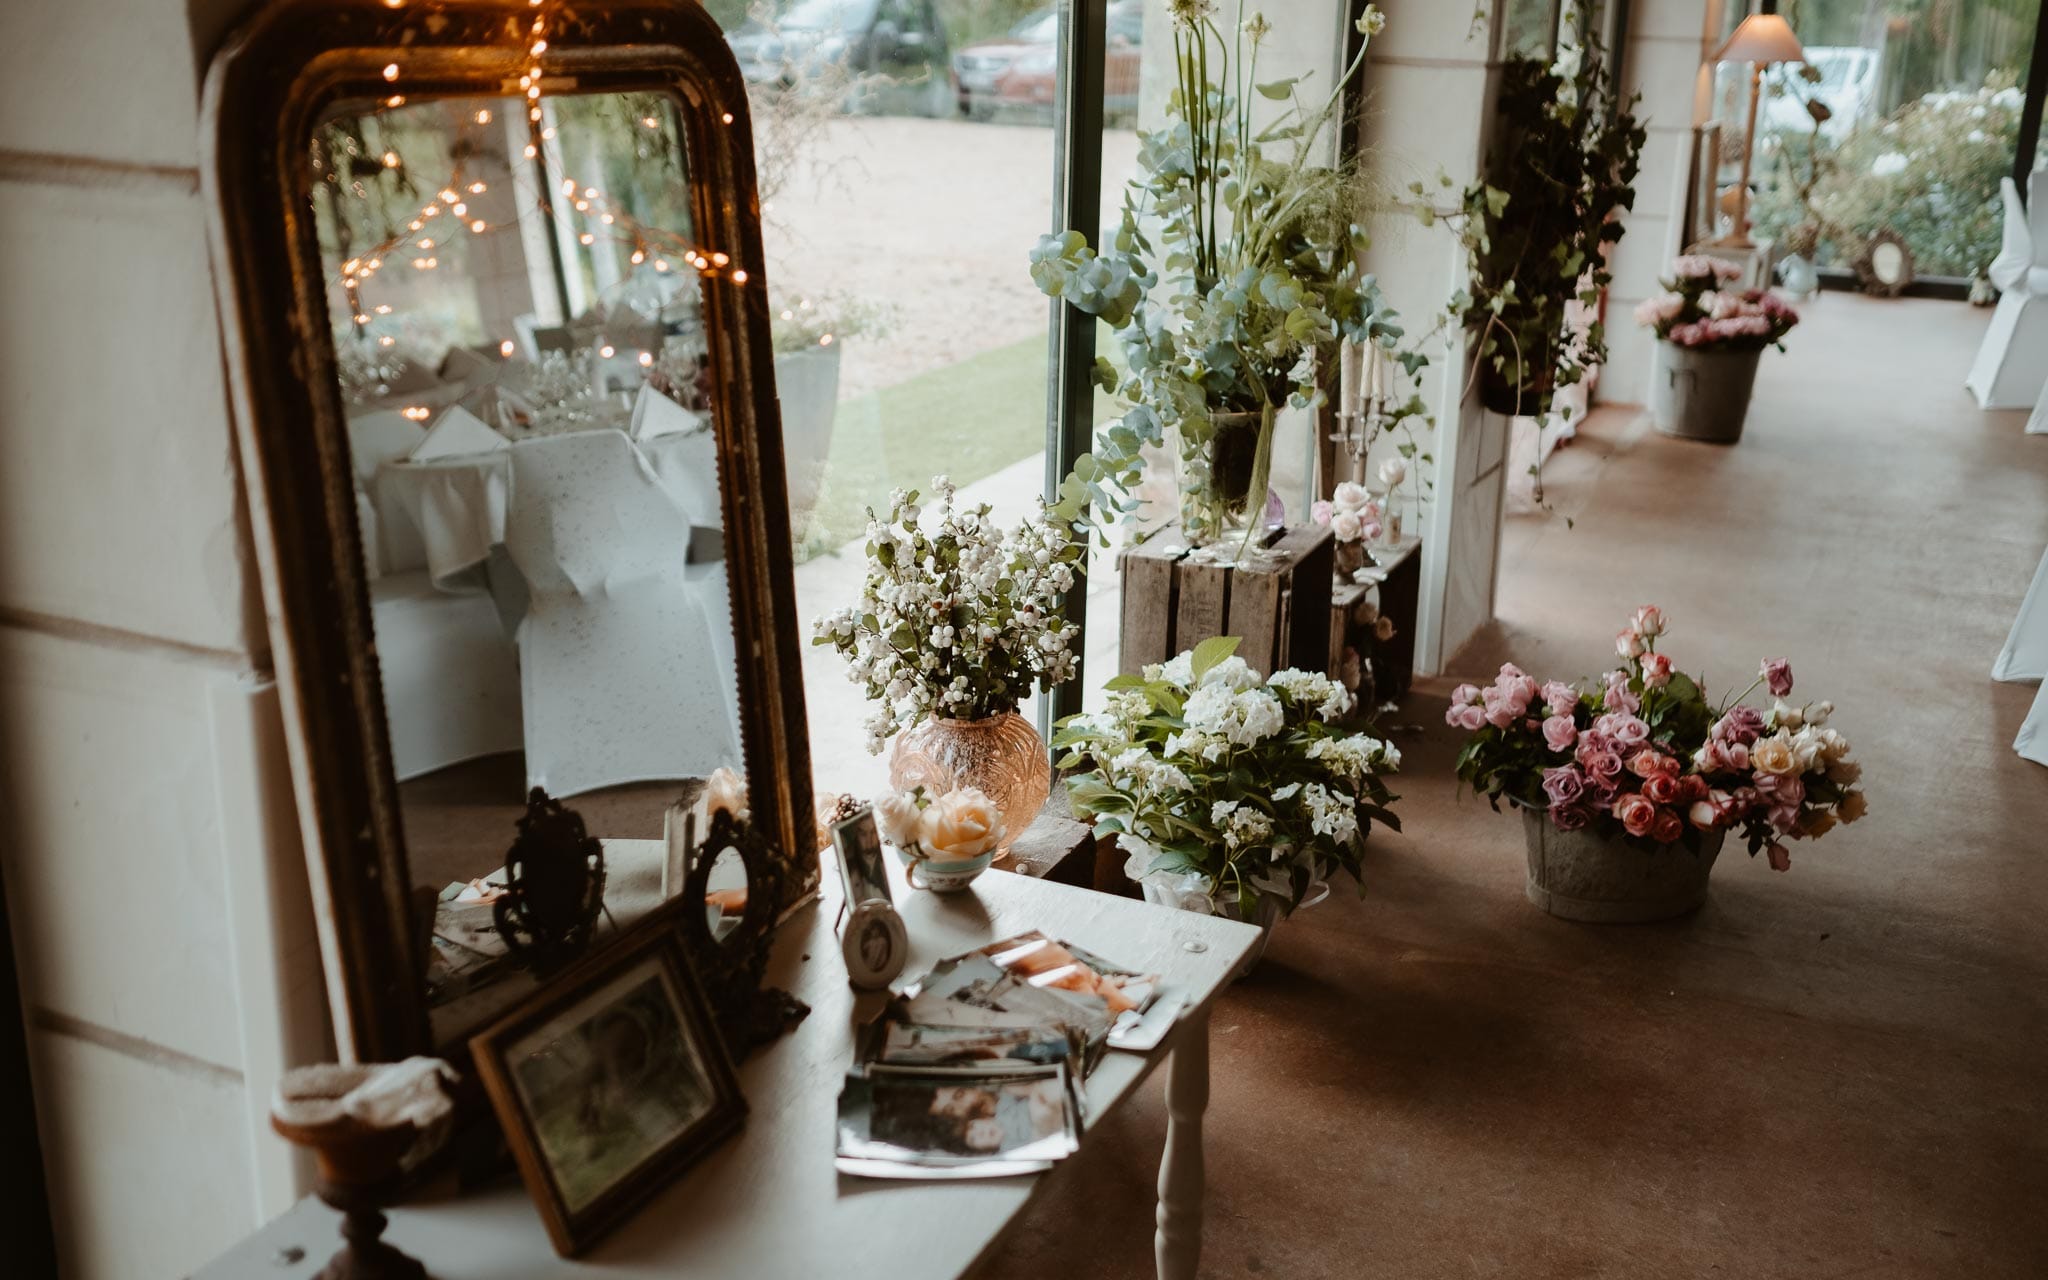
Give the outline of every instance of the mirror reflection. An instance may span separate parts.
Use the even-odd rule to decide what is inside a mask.
[[[544,98],[537,121],[520,98],[385,102],[330,117],[310,140],[309,163],[386,715],[412,878],[438,899],[427,982],[437,1044],[466,1034],[529,987],[508,963],[491,918],[515,824],[533,787],[570,802],[605,845],[607,879],[597,944],[661,899],[663,812],[680,794],[688,804],[717,770],[743,771],[734,649],[699,273],[711,256],[693,242],[685,158],[673,102],[654,94]],[[746,877],[721,866],[713,875],[715,926],[743,911]]]

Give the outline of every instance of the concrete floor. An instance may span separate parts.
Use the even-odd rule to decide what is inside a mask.
[[[1410,696],[1402,836],[1374,836],[1365,898],[1345,892],[1282,927],[1261,970],[1226,994],[1214,1018],[1205,1277],[2048,1277],[2048,773],[2008,750],[2033,690],[1990,683],[1987,674],[2048,535],[2048,439],[2022,436],[2023,413],[1979,413],[1959,386],[1987,317],[1954,304],[1828,296],[1811,305],[1787,356],[1767,356],[1745,439],[1735,449],[1671,442],[1610,411],[1551,464],[1552,513],[1511,513],[1495,626],[1465,649],[1453,672],[1483,676],[1509,656],[1540,676],[1590,674],[1608,664],[1612,634],[1638,602],[1663,604],[1676,628],[1666,647],[1715,691],[1743,684],[1761,656],[1789,656],[1806,698],[1830,697],[1865,766],[1872,816],[1796,853],[1786,875],[1731,849],[1716,870],[1712,900],[1695,918],[1653,927],[1591,927],[1550,920],[1524,901],[1520,826],[1456,792],[1440,681]],[[1150,1274],[1152,1187],[1165,1119],[1156,1087],[1094,1131],[984,1271],[999,1280]]]

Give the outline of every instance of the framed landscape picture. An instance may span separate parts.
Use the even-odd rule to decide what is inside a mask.
[[[562,975],[471,1041],[477,1069],[558,1254],[576,1257],[665,1183],[742,1124],[746,1108],[733,1068],[682,949],[672,910],[663,909],[643,921],[615,946]]]

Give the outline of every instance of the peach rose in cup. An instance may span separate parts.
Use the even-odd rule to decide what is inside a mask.
[[[920,816],[918,840],[926,857],[938,861],[965,861],[979,857],[997,848],[1003,836],[1002,820],[992,801],[981,790],[969,787],[953,791],[932,800]]]

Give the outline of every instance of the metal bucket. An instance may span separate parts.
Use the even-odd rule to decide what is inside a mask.
[[[1688,348],[1660,340],[1651,385],[1650,409],[1656,430],[1672,437],[1717,443],[1736,443],[1741,436],[1762,349],[1740,351]]]
[[[1706,833],[1698,855],[1679,844],[1648,851],[1588,830],[1560,831],[1540,811],[1523,809],[1528,869],[1526,897],[1546,912],[1564,919],[1597,923],[1638,923],[1669,919],[1697,909],[1706,899],[1710,873],[1724,843],[1725,831]]]

